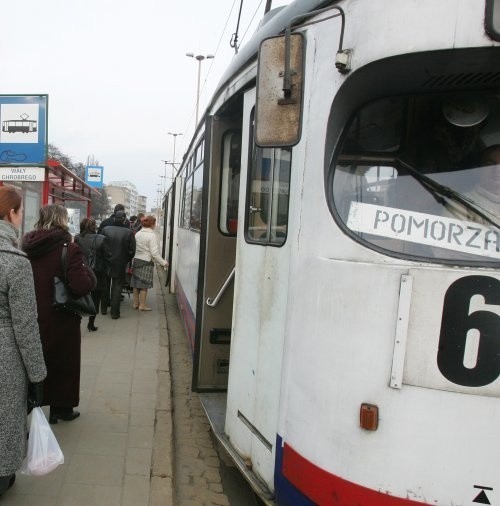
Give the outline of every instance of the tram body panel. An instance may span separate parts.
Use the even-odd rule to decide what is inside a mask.
[[[198,273],[199,259],[200,235],[190,230],[179,228],[178,231],[179,251],[176,274],[176,287],[177,298],[188,334],[191,348],[194,349],[194,331],[196,316],[196,306]]]
[[[169,214],[167,217],[169,225],[169,241],[166,242],[166,258],[170,261],[169,269],[170,273],[169,288],[170,293],[175,293],[176,289],[176,276],[179,251],[178,237],[179,235],[179,224],[178,219],[179,215],[182,184],[182,180],[180,177],[176,177],[169,193]]]
[[[500,421],[500,407],[491,404],[491,400],[480,395],[468,395],[466,411],[463,397],[453,392],[454,388],[439,390],[404,384],[400,389],[390,388],[401,279],[409,269],[317,258],[303,263],[308,266],[291,281],[291,289],[296,295],[290,299],[283,391],[282,411],[279,431],[285,442],[310,462],[331,473],[358,485],[404,497],[411,487],[416,500],[449,504],[449,497],[470,497],[476,484],[493,487],[499,483],[494,470],[499,468],[499,439],[482,437],[486,430]],[[441,271],[413,270],[415,299],[424,298],[410,312],[411,321],[433,319],[441,312],[440,296],[452,279],[471,275],[470,271],[451,272],[443,279]],[[375,404],[379,407],[380,424],[376,432],[363,431],[358,425],[361,403]],[[423,364],[436,368],[440,326],[434,324]],[[421,335],[422,326],[417,326],[408,337],[416,339],[417,373],[422,364],[420,341],[428,338]],[[425,489],[418,491],[419,483],[434,483],[432,499]],[[445,473],[446,466],[460,461],[460,472]],[[380,287],[376,298],[368,294],[367,287]],[[408,346],[406,362],[412,362],[413,347]],[[337,292],[334,287],[347,285],[351,290]],[[363,307],[363,319],[359,314],[353,307]],[[322,315],[316,318],[305,318],[304,315]],[[316,294],[315,298],[305,295],[312,292]],[[496,392],[500,382],[497,378]]]
[[[488,45],[492,42],[484,32],[484,1],[470,2],[466,0],[445,0],[437,2],[430,0],[417,1],[411,0],[398,0],[397,5],[391,0],[385,0],[377,2],[361,2],[357,0],[350,0],[340,4],[346,14],[346,29],[344,37],[344,46],[348,48],[356,48],[352,56],[352,65],[353,71],[369,62],[395,54],[402,54],[451,47],[473,47],[477,45]],[[349,29],[349,19],[355,19],[356,29]],[[380,15],[385,11],[390,11],[390,16]],[[413,29],[420,30],[420,33],[414,33]],[[336,40],[335,36],[330,36],[330,40]]]
[[[313,207],[302,204],[297,256],[292,255],[288,303],[281,406],[278,437],[314,465],[361,487],[426,503],[449,504],[452,499],[468,505],[479,493],[477,485],[498,489],[498,442],[483,437],[479,444],[470,444],[471,434],[479,437],[499,422],[500,410],[484,397],[498,391],[499,379],[490,385],[473,389],[453,385],[440,375],[436,362],[444,295],[456,279],[471,276],[499,277],[493,270],[444,268],[383,255],[349,239],[335,224],[324,200],[315,201],[315,196],[324,193],[324,182],[321,176],[323,140],[321,125],[326,124],[326,89],[311,96],[306,89],[310,102],[304,117],[304,130],[316,134],[301,141],[306,143],[303,202],[315,202]],[[431,3],[437,16],[429,21],[427,13],[413,2],[402,2],[400,31],[389,29],[392,48],[408,19],[408,5],[415,6],[415,16],[422,16],[422,26],[431,26],[428,37],[399,44],[409,51],[464,46],[491,44],[482,27],[484,5],[461,2],[455,14],[455,2]],[[414,281],[410,297],[408,344],[403,387],[390,388],[402,278]],[[370,34],[370,12],[384,6],[371,4],[355,15],[361,19],[360,39],[352,42],[353,33],[346,29],[345,44],[356,48],[353,58],[354,67],[387,55],[387,46],[383,49]],[[364,431],[358,426],[361,403],[374,403],[380,408],[380,426],[374,433]],[[312,70],[316,77],[316,88],[342,79],[320,65]],[[317,41],[327,27],[326,23],[309,30],[307,43],[310,50],[313,31]],[[317,62],[325,61],[326,45],[316,44]],[[463,27],[472,14],[475,30],[464,32]],[[359,2],[347,2],[344,10],[352,15]],[[459,462],[460,466],[456,473],[447,472],[448,465]],[[428,375],[429,363],[434,369],[434,382]],[[484,302],[478,301],[475,310],[485,310]],[[433,485],[431,497],[423,484]],[[498,315],[499,307],[485,309]],[[464,399],[457,391],[473,394]],[[495,491],[488,496],[494,503]]]

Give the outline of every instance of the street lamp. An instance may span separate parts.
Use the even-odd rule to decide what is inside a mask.
[[[160,178],[163,179],[163,194],[166,194],[167,188],[167,165],[172,162],[170,162],[165,160],[162,160],[160,161],[164,162],[164,176],[160,175]]]
[[[158,223],[160,220],[160,212],[159,212],[161,197],[161,183],[158,183],[157,186],[157,201],[156,212],[156,216]]]
[[[173,152],[173,158],[172,163],[175,170],[175,162],[176,144],[176,137],[180,135],[182,135],[182,133],[178,133],[168,132],[168,135],[170,135],[174,137]]]
[[[186,56],[193,58],[197,60],[198,60],[198,65],[197,88],[196,111],[196,122],[195,128],[198,124],[199,99],[200,95],[200,82],[201,66],[201,62],[205,59],[213,59],[215,55],[195,55],[192,53],[186,53]]]

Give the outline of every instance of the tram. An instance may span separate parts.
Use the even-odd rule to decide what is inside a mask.
[[[37,120],[30,120],[24,117],[19,120],[6,120],[2,121],[2,131],[9,133],[28,133],[37,132]]]
[[[264,502],[269,504],[363,506],[500,504],[500,229],[500,2],[493,0],[339,0],[297,0],[285,7],[268,12],[253,37],[230,64],[195,132],[165,201],[164,250],[171,267],[169,286],[175,292],[193,354],[193,389],[199,393],[215,433]]]

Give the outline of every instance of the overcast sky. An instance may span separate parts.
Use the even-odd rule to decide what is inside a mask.
[[[172,161],[174,138],[167,132],[182,133],[176,141],[176,161],[180,160],[194,129],[198,62],[184,54],[215,54],[215,59],[201,62],[202,90],[200,101],[200,116],[219,80],[234,54],[229,42],[236,28],[240,0],[69,0],[9,0],[1,3],[0,54],[1,68],[0,94],[48,94],[48,139],[75,162],[86,163],[88,155],[93,155],[104,168],[104,183],[114,180],[128,180],[136,184],[139,194],[148,196],[148,209],[156,204],[158,185],[164,183],[165,164],[161,160]],[[242,44],[249,40],[263,14],[266,0],[244,0],[240,22],[239,39]],[[290,0],[273,0],[273,7],[289,4]]]

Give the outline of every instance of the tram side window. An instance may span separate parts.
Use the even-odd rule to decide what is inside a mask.
[[[192,201],[190,221],[190,227],[192,230],[201,231],[202,201],[203,175],[203,167],[201,164],[196,170],[193,175],[192,179],[193,183],[192,190]]]
[[[333,172],[332,196],[337,215],[353,237],[366,245],[371,245],[390,253],[434,262],[497,265],[500,259],[500,90],[496,92],[479,91],[463,93],[452,92],[386,98],[366,105],[354,113],[344,142],[336,158],[336,166],[331,168]]]
[[[235,236],[237,231],[238,217],[239,188],[241,161],[241,131],[236,132],[232,131],[225,134],[222,141],[222,162],[221,181],[220,200],[219,227],[222,233]]]
[[[183,173],[185,182],[183,192],[179,224],[180,227],[197,231],[201,231],[202,199],[203,175],[203,161],[204,139],[201,139],[191,156],[187,159]]]
[[[185,182],[183,207],[182,220],[181,227],[189,229],[190,225],[191,216],[191,202],[193,190],[193,176],[190,176]]]
[[[283,148],[263,148],[255,147],[249,174],[249,185],[247,196],[246,238],[248,242],[279,246],[284,244],[287,235],[289,190],[291,159],[291,150]]]

